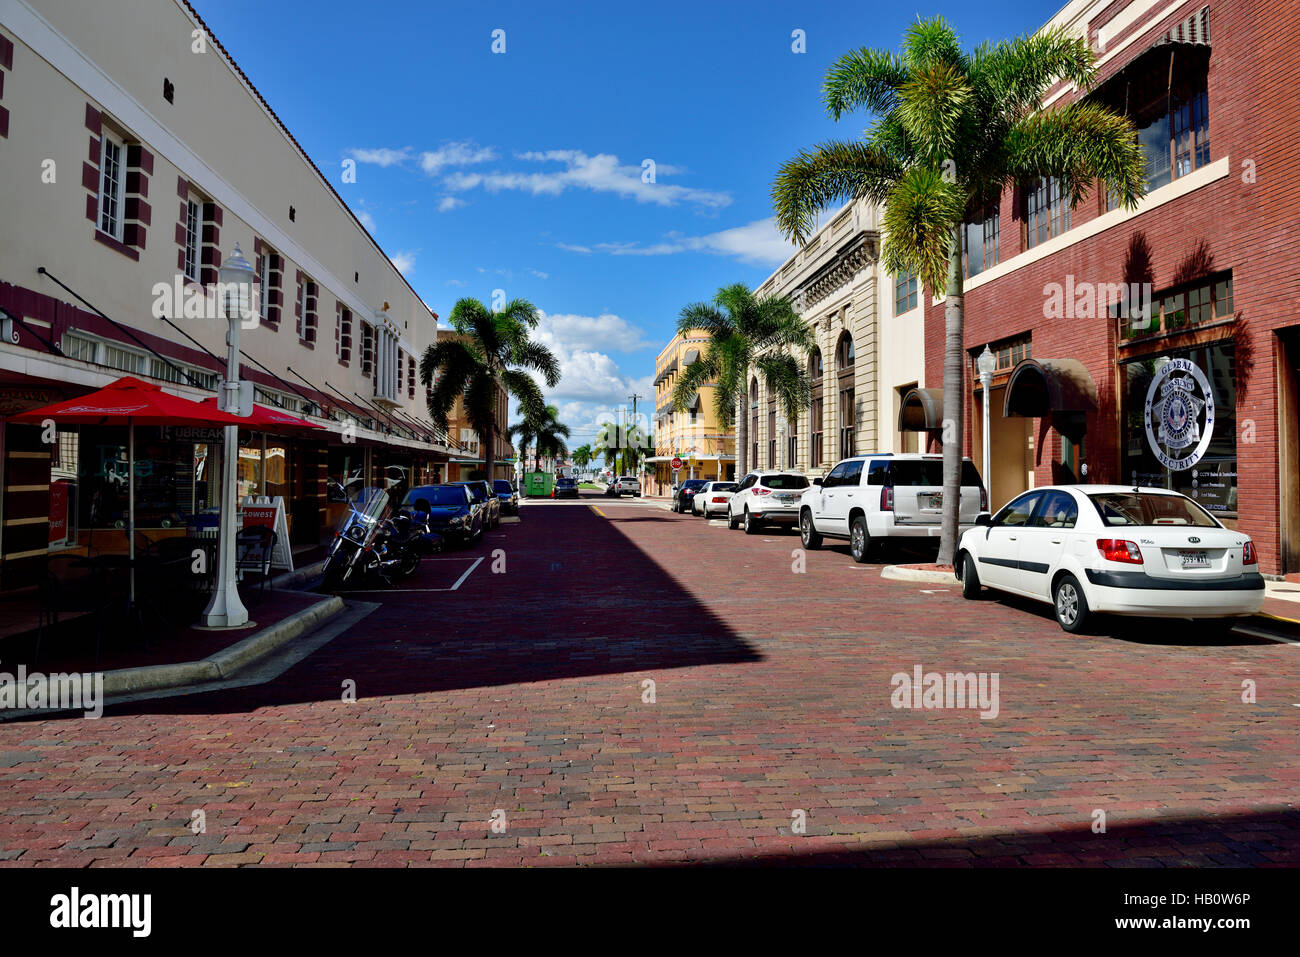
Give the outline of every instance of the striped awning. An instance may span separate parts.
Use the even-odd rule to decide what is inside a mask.
[[[1209,17],[1209,7],[1207,6],[1179,23],[1165,34],[1156,42],[1155,46],[1174,43],[1210,46]]]

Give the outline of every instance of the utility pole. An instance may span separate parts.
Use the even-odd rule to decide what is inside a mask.
[[[631,427],[637,427],[637,414],[636,409],[638,399],[642,397],[638,394],[634,393],[629,396],[632,403],[632,414]],[[633,459],[639,464],[640,454],[634,454]]]

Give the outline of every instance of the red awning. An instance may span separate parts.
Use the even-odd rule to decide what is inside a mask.
[[[128,376],[87,395],[55,403],[14,416],[10,421],[35,425],[47,419],[65,423],[97,425],[121,424],[144,425],[212,425],[248,427],[249,420],[229,415],[211,406],[164,392],[159,386]]]
[[[241,425],[246,428],[258,431],[275,431],[287,429],[324,430],[325,426],[319,425],[281,410],[261,405],[255,404],[251,415],[241,420]],[[210,397],[203,400],[198,404],[216,411],[217,397]]]

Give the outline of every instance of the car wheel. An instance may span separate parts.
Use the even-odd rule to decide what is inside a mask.
[[[1065,631],[1072,634],[1082,633],[1090,617],[1090,611],[1082,588],[1077,579],[1071,574],[1065,574],[1056,584],[1053,595],[1053,600],[1055,615],[1059,625]]]
[[[850,532],[850,550],[854,561],[858,563],[866,563],[869,559],[871,548],[871,541],[864,517],[859,515],[852,520]]]
[[[759,522],[752,517],[750,511],[746,508],[743,518],[743,525],[745,533],[749,535],[759,534],[760,529]]]
[[[731,530],[736,530],[739,526],[739,521],[733,514],[729,507],[727,515],[728,528]]]
[[[823,537],[815,530],[810,509],[804,509],[801,513],[799,526],[801,541],[804,548],[808,550],[815,550],[820,548],[823,542]]]
[[[962,597],[969,600],[978,600],[982,594],[981,585],[974,559],[967,553],[963,553],[962,560]]]

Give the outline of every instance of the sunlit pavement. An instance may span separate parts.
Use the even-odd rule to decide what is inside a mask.
[[[731,862],[939,865],[1272,865],[1300,863],[1300,817],[1293,806],[1300,778],[1300,647],[1237,635],[1211,646],[1174,623],[1082,638],[1064,635],[1044,609],[1021,603],[964,603],[954,587],[882,581],[878,565],[855,566],[842,545],[802,554],[791,531],[750,536],[648,501],[585,492],[580,502],[532,502],[478,546],[428,561],[404,591],[364,595],[382,606],[280,678],[258,688],[124,705],[98,720],[66,719],[0,725],[0,865],[213,866],[245,864],[521,865]],[[929,671],[998,674],[995,718],[972,708],[894,708],[891,677]]]

